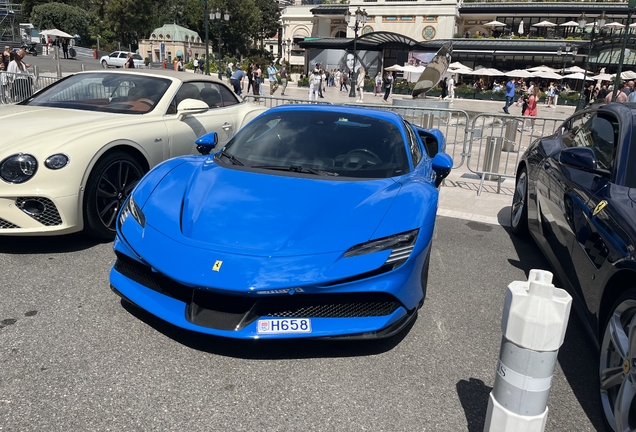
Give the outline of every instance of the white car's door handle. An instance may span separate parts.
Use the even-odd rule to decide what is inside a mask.
[[[227,122],[222,125],[222,129],[227,130],[231,128],[233,126]]]

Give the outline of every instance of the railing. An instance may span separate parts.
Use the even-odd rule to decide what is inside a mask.
[[[332,105],[332,102],[315,101],[311,101],[307,99],[295,99],[291,98],[270,96],[247,94],[243,94],[242,96],[244,100],[255,103],[262,106],[267,108],[271,108],[282,105],[291,104],[319,104]]]

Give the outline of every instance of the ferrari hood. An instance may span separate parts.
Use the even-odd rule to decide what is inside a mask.
[[[214,163],[206,163],[195,170],[192,176],[185,179],[180,187],[174,181],[175,173],[164,180],[149,199],[144,208],[148,223],[162,232],[182,236],[183,240],[195,242],[203,247],[255,255],[275,256],[306,255],[345,250],[354,245],[370,239],[390,207],[401,186],[391,179],[355,181],[285,175],[274,171],[264,172],[252,172],[219,166]],[[181,207],[178,214],[174,209],[177,204]]]

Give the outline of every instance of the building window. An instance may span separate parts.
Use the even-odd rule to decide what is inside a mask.
[[[413,21],[414,19],[414,17],[412,16],[401,16],[400,19],[402,21]]]
[[[375,21],[375,16],[367,16],[366,19],[367,22],[371,22],[370,21],[372,22]]]
[[[370,33],[374,31],[372,26],[368,25],[367,25],[362,28],[362,34],[366,34]]]
[[[436,22],[437,20],[437,16],[427,16],[426,19],[426,21],[432,22]]]
[[[384,16],[383,19],[383,21],[397,21],[397,17],[395,16]]]
[[[347,38],[346,31],[340,30],[342,31],[338,31],[335,35],[335,38]]]
[[[342,22],[342,20],[338,20],[340,19],[336,20],[331,20],[331,23],[334,24],[341,24]]]

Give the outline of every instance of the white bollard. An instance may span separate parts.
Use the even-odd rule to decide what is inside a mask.
[[[571,296],[563,289],[555,288],[552,282],[552,273],[541,270],[530,270],[528,282],[520,281],[512,282],[507,288],[502,319],[502,341],[493,390],[490,395],[484,431],[491,432],[544,432],[548,412],[547,403],[559,348],[564,341],[572,300]]]

